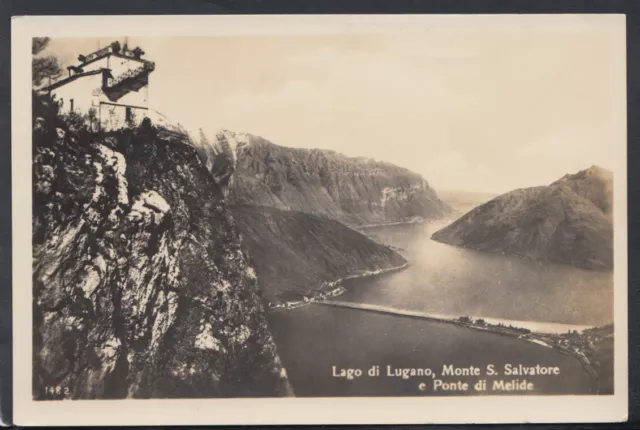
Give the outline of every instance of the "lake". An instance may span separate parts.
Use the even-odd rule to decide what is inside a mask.
[[[314,304],[296,309],[271,313],[270,321],[279,352],[297,396],[368,396],[518,394],[590,394],[593,382],[576,359],[559,351],[509,336],[473,330],[451,324],[403,316]],[[404,270],[372,278],[354,279],[344,282],[347,292],[334,300],[440,315],[481,317],[491,320],[516,320],[557,327],[561,324],[576,325],[596,325],[612,322],[612,274],[608,272],[592,272],[561,265],[536,263],[515,257],[489,254],[453,247],[430,240],[431,234],[447,222],[369,228],[363,231],[376,241],[400,248],[411,266]],[[490,387],[493,380],[527,380],[534,387],[525,391],[474,391],[450,391],[434,390],[434,378],[422,376],[405,379],[386,376],[386,365],[396,368],[428,368],[440,376],[443,364],[461,367],[476,366],[482,370],[481,376],[445,376],[435,378],[446,381],[474,384],[484,378]],[[558,366],[561,374],[526,377],[504,375],[504,364],[531,366]],[[342,369],[361,369],[364,375],[350,380],[333,376]],[[503,374],[492,377],[485,375],[487,365],[492,365]],[[373,366],[380,366],[380,376],[367,376],[366,372]]]
[[[340,301],[353,301],[453,315],[463,315],[584,325],[599,325],[611,322],[613,318],[613,272],[588,271],[565,265],[529,261],[515,256],[497,255],[456,247],[430,240],[431,234],[446,225],[447,221],[436,223],[392,226],[367,229],[363,232],[378,242],[402,248],[402,253],[410,264],[409,269],[376,278],[351,280],[345,283],[349,292],[339,297]]]

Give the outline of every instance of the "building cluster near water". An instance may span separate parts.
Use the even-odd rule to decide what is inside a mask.
[[[598,390],[608,392],[611,388],[600,381],[610,379],[612,371],[612,357],[608,357],[603,353],[611,348],[614,333],[613,324],[581,330],[569,330],[565,333],[537,333],[525,328],[521,328],[499,324],[488,324],[482,319],[473,319],[467,316],[463,316],[452,321],[455,323],[472,328],[489,331],[501,334],[510,335],[548,347],[552,348],[574,357],[581,363],[583,368],[598,384]]]
[[[487,322],[482,318],[474,319],[468,316],[462,316],[454,320],[454,322],[462,325],[469,326],[476,328],[490,330],[495,332],[513,335],[517,335],[525,337],[532,331],[526,328],[516,327],[512,325],[506,325],[502,323],[495,324],[491,324]]]
[[[611,324],[605,326],[588,329],[579,332],[575,330],[560,334],[536,334],[536,337],[548,343],[552,346],[570,353],[581,354],[588,364],[589,361],[585,355],[585,352],[599,349],[605,344],[612,341],[613,337],[613,325]]]
[[[285,301],[281,301],[269,302],[267,305],[269,309],[292,309],[307,305],[315,302],[327,299],[327,298],[336,297],[347,291],[342,285],[338,285],[329,290],[319,291],[310,296],[303,296],[301,300]]]
[[[367,271],[342,278],[332,282],[326,282],[321,286],[320,290],[315,292],[310,296],[302,296],[302,298],[298,300],[288,301],[282,301],[268,302],[267,307],[270,309],[291,309],[296,308],[332,297],[336,297],[346,292],[346,289],[341,285],[343,281],[360,278],[371,277],[404,269],[409,266],[407,262],[405,264],[395,267]]]

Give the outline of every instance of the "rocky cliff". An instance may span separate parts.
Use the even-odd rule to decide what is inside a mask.
[[[234,204],[252,204],[327,216],[352,226],[394,223],[439,218],[451,212],[449,206],[441,201],[436,193],[420,175],[391,164],[364,158],[351,158],[333,151],[282,147],[257,136],[223,131],[210,138],[203,135],[193,136],[192,141],[207,165],[215,175],[225,171],[226,166],[233,165],[236,171],[229,187],[229,200]]]
[[[34,319],[33,398],[215,397],[288,395],[289,387],[266,322],[254,269],[251,267],[219,185],[201,163],[194,149],[165,133],[161,138],[151,126],[105,135],[91,135],[72,126],[69,120],[58,116],[54,104],[34,98],[33,171],[33,315]]]
[[[431,239],[450,244],[489,252],[513,254],[539,260],[552,261],[589,269],[611,269],[613,265],[612,173],[596,166],[572,175],[568,175],[550,185],[516,190],[499,196],[469,212],[448,226],[434,233]]]
[[[400,267],[407,263],[401,255],[334,220],[322,216],[312,215],[294,211],[285,211],[273,208],[241,205],[233,208],[234,217],[244,242],[248,249],[266,298],[272,303],[299,300],[305,296],[313,297],[315,293],[328,291],[331,283],[344,277]]]

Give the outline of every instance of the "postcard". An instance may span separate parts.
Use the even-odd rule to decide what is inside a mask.
[[[14,341],[14,420],[19,425],[320,424],[555,422],[623,421],[627,415],[627,304],[625,16],[594,15],[131,16],[17,17],[12,22]]]

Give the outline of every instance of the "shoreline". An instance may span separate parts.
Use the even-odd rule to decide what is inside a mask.
[[[389,268],[372,270],[346,276],[333,281],[322,283],[319,290],[313,297],[306,297],[299,301],[295,301],[285,302],[279,305],[271,306],[267,306],[267,311],[276,311],[293,309],[309,305],[315,303],[322,303],[328,298],[333,297],[337,297],[343,294],[347,291],[341,284],[345,281],[355,279],[365,278],[377,276],[402,270],[408,268],[409,264],[408,262],[402,265]]]
[[[409,225],[426,224],[438,221],[442,218],[432,219],[419,218],[419,219],[404,221],[388,223],[370,224],[366,224],[362,225],[352,226],[353,229],[358,231],[362,229],[375,228],[381,227],[396,226]]]
[[[434,241],[441,244],[450,246],[469,251],[484,253],[511,258],[516,258],[530,263],[534,263],[540,265],[553,265],[571,268],[589,272],[607,273],[605,272],[613,273],[614,267],[594,266],[583,266],[567,262],[555,261],[529,255],[509,252],[486,249],[481,249],[476,247],[452,243],[439,238],[433,237],[439,232],[437,231],[430,236],[430,240]]]
[[[348,225],[353,229],[360,231],[361,229],[378,228],[382,227],[410,225],[425,224],[431,224],[440,222],[445,223],[448,225],[457,220],[461,214],[456,214],[454,209],[453,213],[446,214],[439,217],[431,218],[424,218],[420,217],[404,221],[393,222],[387,223],[367,224],[359,225]]]

